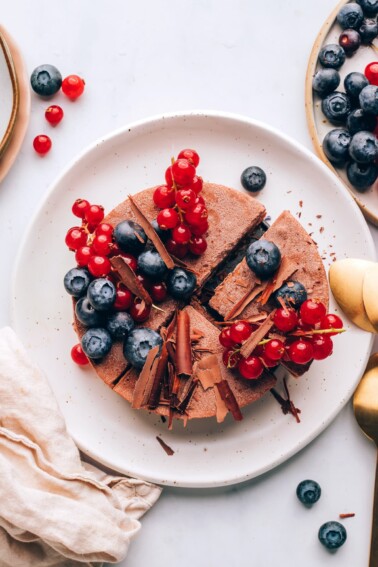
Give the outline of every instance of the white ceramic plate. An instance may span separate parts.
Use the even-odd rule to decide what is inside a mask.
[[[321,108],[321,98],[312,91],[312,80],[315,72],[322,67],[318,62],[318,55],[321,48],[328,44],[338,44],[339,37],[343,30],[335,19],[340,9],[349,0],[341,0],[327,19],[322,27],[314,44],[309,60],[306,79],[306,110],[308,124],[315,150],[321,159],[338,175],[357,202],[366,218],[378,227],[378,181],[365,192],[358,192],[348,180],[345,168],[335,168],[323,153],[322,143],[326,134],[337,126],[331,124],[324,115]],[[337,90],[345,93],[344,83],[345,76],[354,71],[363,73],[367,64],[378,60],[378,39],[375,39],[372,46],[362,45],[352,57],[346,57],[345,62],[339,70],[341,80]]]
[[[131,409],[129,404],[105,386],[92,371],[79,369],[70,360],[70,348],[78,341],[72,327],[71,301],[64,291],[62,282],[65,272],[74,265],[72,253],[65,249],[64,234],[75,222],[71,212],[71,204],[78,196],[103,205],[108,211],[131,193],[161,182],[171,157],[184,147],[193,147],[199,151],[201,161],[198,171],[207,180],[241,189],[239,180],[242,169],[253,164],[261,166],[267,173],[267,184],[260,196],[273,220],[283,209],[290,209],[313,235],[327,266],[336,253],[338,259],[349,256],[371,259],[375,256],[372,239],[361,213],[341,183],[319,159],[293,141],[265,125],[232,115],[195,112],[156,118],[133,124],[97,142],[77,158],[53,185],[27,233],[16,263],[13,285],[13,325],[33,358],[47,374],[71,433],[82,450],[93,458],[120,472],[168,485],[207,487],[236,483],[258,475],[276,466],[306,445],[328,425],[350,397],[361,375],[370,352],[373,337],[353,326],[335,340],[335,353],[331,359],[313,364],[309,373],[299,380],[289,379],[293,399],[302,412],[300,425],[289,415],[283,415],[280,407],[270,394],[245,410],[243,422],[235,422],[229,417],[219,426],[212,420],[193,421],[186,429],[179,423],[169,432],[159,417]],[[158,434],[174,449],[175,455],[168,457],[155,439]]]

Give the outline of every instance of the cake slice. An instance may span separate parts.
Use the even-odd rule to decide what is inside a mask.
[[[315,298],[328,307],[329,295],[326,273],[316,245],[300,223],[293,217],[289,211],[283,211],[264,235],[263,238],[276,244],[280,250],[282,258],[287,260],[295,271],[291,274],[290,278],[303,284],[306,289],[309,298]],[[243,303],[243,298],[255,288],[258,292],[258,287],[261,282],[249,268],[244,258],[216,289],[214,294],[209,303],[210,307],[225,319],[232,319],[235,314],[235,306]],[[263,313],[269,313],[276,306],[272,300],[263,305],[258,300],[258,295],[241,310],[237,313],[237,319],[248,319]],[[297,365],[290,362],[284,364],[297,377],[307,371],[310,365]]]
[[[218,389],[215,383],[220,380],[226,382],[236,399],[237,407],[241,408],[258,400],[275,385],[277,379],[272,375],[265,374],[258,380],[245,380],[226,368],[222,362],[222,348],[219,342],[219,329],[202,314],[191,306],[187,306],[183,309],[189,316],[191,333],[202,337],[193,344],[194,363],[193,368],[193,379],[196,385],[185,412],[181,413],[175,411],[174,416],[181,419],[204,418],[216,416],[218,421],[222,421],[227,412],[218,393]],[[132,368],[112,387],[115,391],[133,405],[135,387],[139,379],[139,373]],[[165,416],[169,415],[169,406],[165,402],[150,410]],[[146,403],[143,409],[150,409]],[[180,385],[186,385],[183,380]]]

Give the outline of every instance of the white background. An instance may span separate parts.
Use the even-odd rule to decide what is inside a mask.
[[[42,63],[54,63],[63,74],[76,73],[84,77],[87,85],[85,95],[73,104],[59,94],[53,102],[64,106],[65,120],[54,130],[48,127],[43,114],[47,104],[33,95],[30,125],[22,149],[12,170],[0,188],[0,325],[9,324],[10,278],[14,257],[29,221],[43,195],[64,166],[88,144],[112,130],[135,120],[160,113],[192,109],[211,109],[235,112],[268,122],[311,148],[304,112],[304,81],[308,57],[316,34],[335,5],[335,0],[217,0],[161,0],[55,1],[35,0],[31,2],[15,0],[2,4],[1,21],[21,47],[29,72]],[[160,500],[142,521],[142,528],[123,564],[129,567],[172,565],[206,567],[229,565],[239,567],[315,567],[319,566],[362,567],[368,564],[371,514],[376,450],[357,428],[350,403],[326,431],[298,455],[268,474],[242,485],[212,490],[165,489]],[[344,521],[349,541],[335,554],[327,553],[317,541],[317,530],[324,521],[337,518],[341,512],[355,512],[355,517]],[[322,485],[322,498],[312,510],[305,509],[295,498],[296,485],[304,478],[314,478]],[[51,133],[53,150],[42,160],[32,150],[32,140],[37,133]],[[378,243],[378,231],[372,228],[373,237]]]

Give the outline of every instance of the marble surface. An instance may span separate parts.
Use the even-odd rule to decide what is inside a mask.
[[[44,119],[45,102],[33,95],[30,125],[21,151],[13,168],[0,187],[0,240],[1,244],[0,325],[9,324],[10,278],[14,257],[30,219],[49,186],[66,164],[89,143],[128,122],[159,113],[190,109],[213,109],[235,112],[268,122],[311,148],[304,112],[304,80],[308,56],[317,32],[335,4],[335,0],[294,0],[262,2],[255,0],[192,0],[173,2],[166,0],[114,0],[110,2],[35,0],[31,3],[15,0],[2,5],[1,22],[19,43],[29,70],[44,62],[57,65],[63,74],[76,73],[86,78],[86,94],[73,104],[59,94],[53,102],[64,105],[65,119],[55,130],[50,129]],[[224,565],[271,567],[278,565],[315,567],[320,566],[361,567],[368,564],[372,499],[376,450],[358,429],[349,403],[326,431],[301,452],[273,471],[243,485],[212,490],[165,489],[160,500],[142,521],[142,529],[130,548],[128,557],[121,565],[131,567],[147,564],[152,567],[176,563],[183,567],[210,567]],[[335,554],[327,553],[316,540],[320,524],[346,512],[355,512],[355,517],[344,521],[349,541]],[[304,478],[314,478],[322,485],[323,496],[311,511],[300,505],[295,496],[296,485]],[[32,141],[35,135],[50,131],[53,142],[52,152],[42,159],[33,152]],[[371,228],[374,239],[378,244],[378,230]]]

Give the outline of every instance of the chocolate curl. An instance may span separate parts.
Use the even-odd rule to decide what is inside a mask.
[[[231,310],[226,314],[224,318],[226,321],[231,320],[239,315],[252,301],[259,293],[263,291],[265,286],[264,284],[258,285],[257,286],[254,282],[252,290],[248,291],[237,303],[235,303]]]
[[[240,353],[243,358],[247,358],[251,354],[258,344],[267,334],[273,325],[274,325],[273,318],[276,310],[273,310],[268,316],[258,329],[251,334],[249,338],[245,341],[240,350]]]
[[[192,351],[190,335],[190,320],[187,311],[183,311],[178,312],[177,321],[176,344],[176,371],[178,376],[182,378],[189,378],[193,375],[192,360]]]
[[[262,305],[265,305],[269,299],[272,293],[273,293],[282,286],[284,282],[290,278],[297,270],[299,266],[295,261],[287,257],[283,257],[280,265],[275,275],[266,287],[259,300]]]
[[[228,412],[228,409],[217,388],[215,388],[215,384],[222,381],[222,376],[218,358],[214,353],[200,359],[196,365],[196,373],[203,389],[206,390],[210,388],[214,389],[216,408],[216,419],[218,423],[223,422]]]
[[[174,454],[174,450],[168,445],[167,444],[161,437],[157,436],[156,437],[156,438],[160,445],[166,453],[168,456],[172,456]]]
[[[215,383],[217,389],[228,410],[232,413],[234,420],[241,421],[243,418],[240,408],[236,399],[231,389],[227,380],[223,380]]]
[[[137,381],[134,389],[132,403],[132,409],[139,409],[146,405],[148,400],[156,372],[159,358],[158,351],[159,353],[159,346],[156,346],[149,351],[145,363]]]
[[[158,235],[148,219],[145,216],[139,208],[132,197],[129,194],[128,198],[129,198],[131,208],[133,212],[139,223],[145,232],[147,236],[151,241],[156,249],[159,253],[161,257],[168,269],[172,269],[175,267],[175,263]]]
[[[148,405],[149,409],[155,409],[158,407],[160,398],[161,391],[165,375],[167,371],[168,359],[168,353],[166,343],[163,343],[159,359],[157,365],[155,376],[153,381],[150,394],[147,405]]]
[[[130,266],[126,263],[122,256],[115,256],[110,258],[111,264],[118,274],[123,284],[136,296],[144,301],[148,306],[152,306],[152,300],[150,296],[146,290],[137,278],[134,272]]]

